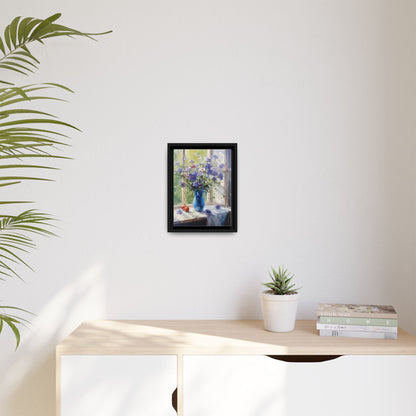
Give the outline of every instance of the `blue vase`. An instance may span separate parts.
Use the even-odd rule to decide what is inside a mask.
[[[195,189],[194,192],[193,206],[195,211],[200,212],[202,212],[204,209],[205,203],[206,191],[202,189]]]

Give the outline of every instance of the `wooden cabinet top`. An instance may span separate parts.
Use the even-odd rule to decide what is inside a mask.
[[[83,354],[100,355],[161,354],[199,354],[203,355],[216,354],[293,355],[397,355],[416,354],[416,338],[399,328],[398,340],[365,339],[330,337],[320,337],[316,328],[316,320],[301,320],[296,322],[295,331],[288,333],[274,333],[264,330],[262,320],[169,320],[151,321],[107,320],[85,322],[58,345],[56,350],[58,355],[79,355]]]

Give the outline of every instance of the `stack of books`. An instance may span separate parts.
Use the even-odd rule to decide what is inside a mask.
[[[397,339],[398,323],[398,316],[393,306],[379,305],[330,304],[326,303],[319,303],[317,311],[317,328],[321,336],[361,338]]]

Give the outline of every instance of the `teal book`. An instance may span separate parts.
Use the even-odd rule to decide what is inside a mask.
[[[398,326],[398,319],[373,318],[348,317],[323,316],[319,316],[319,323],[322,324],[347,325],[375,326],[394,327]]]

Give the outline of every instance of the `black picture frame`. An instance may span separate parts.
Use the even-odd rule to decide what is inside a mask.
[[[167,148],[167,232],[237,232],[237,143],[168,143]],[[194,150],[206,149],[209,150],[230,150],[230,158],[228,155],[230,166],[228,172],[227,183],[229,188],[227,191],[227,205],[223,207],[228,211],[225,218],[223,225],[209,225],[208,219],[204,220],[204,218],[194,219],[187,221],[174,221],[177,217],[175,209],[181,211],[174,203],[174,181],[175,173],[174,150],[185,150],[187,149]],[[205,212],[199,214],[202,216]],[[194,207],[190,207],[192,211]],[[205,224],[200,223],[205,221]],[[229,155],[229,153],[223,153]]]

